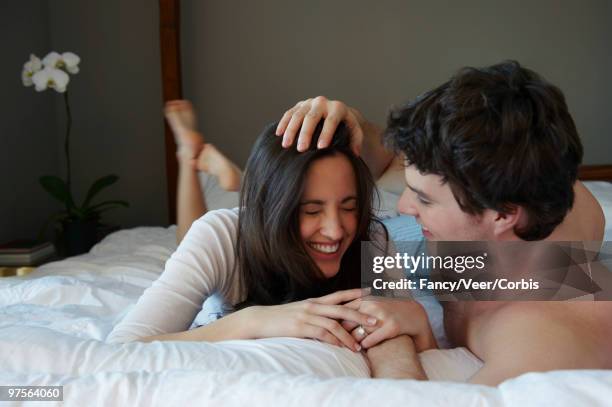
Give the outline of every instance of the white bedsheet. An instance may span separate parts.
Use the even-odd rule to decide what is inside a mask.
[[[164,262],[174,248],[174,228],[136,228],[115,233],[96,246],[89,254],[46,265],[26,278],[0,278],[0,385],[64,385],[64,399],[71,405],[178,405],[182,404],[270,406],[275,405],[370,405],[377,403],[411,405],[500,405],[508,402],[512,405],[539,405],[553,401],[558,405],[605,405],[612,397],[612,373],[607,371],[573,371],[525,375],[494,388],[449,382],[422,382],[367,379],[369,370],[363,357],[347,350],[308,340],[281,338],[252,341],[229,341],[215,344],[174,342],[156,343],[107,344],[103,342],[112,328],[163,269]],[[464,380],[479,367],[478,361],[464,349],[431,352],[421,356],[427,372],[438,379]]]

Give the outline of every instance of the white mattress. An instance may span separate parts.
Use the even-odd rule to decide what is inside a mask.
[[[174,405],[198,403],[204,405],[241,405],[258,406],[289,405],[370,406],[376,403],[411,405],[439,405],[494,406],[503,404],[524,406],[550,404],[569,406],[607,404],[612,398],[612,371],[564,371],[528,374],[506,382],[496,388],[461,383],[479,368],[480,362],[464,349],[429,351],[421,355],[427,374],[439,381],[425,382],[368,379],[368,366],[361,355],[318,342],[291,338],[280,338],[251,341],[229,341],[215,344],[177,342],[113,345],[104,343],[104,339],[142,293],[161,272],[165,261],[174,249],[174,228],[136,228],[115,233],[93,248],[89,254],[46,265],[25,278],[0,278],[0,385],[64,385],[64,398],[69,405]]]

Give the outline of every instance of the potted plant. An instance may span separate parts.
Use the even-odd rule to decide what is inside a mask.
[[[129,206],[127,202],[122,200],[110,200],[94,203],[93,199],[104,189],[115,183],[120,178],[116,175],[106,175],[93,182],[82,203],[78,205],[72,194],[70,148],[70,138],[72,123],[72,118],[67,87],[70,80],[69,74],[76,75],[79,71],[80,58],[72,52],[61,53],[51,52],[41,60],[33,54],[25,64],[22,71],[22,81],[25,87],[34,86],[38,93],[51,88],[63,94],[64,103],[67,117],[67,125],[64,142],[64,150],[66,157],[66,179],[49,175],[40,177],[40,184],[50,195],[62,203],[65,209],[53,215],[41,231],[42,236],[50,221],[60,225],[60,235],[64,254],[71,255],[87,252],[96,243],[102,213],[113,208]]]

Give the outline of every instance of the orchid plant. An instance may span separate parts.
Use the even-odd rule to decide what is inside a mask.
[[[70,136],[72,125],[72,120],[68,92],[68,85],[70,81],[70,75],[76,75],[79,71],[80,57],[72,52],[65,52],[61,54],[56,52],[51,52],[41,60],[36,56],[32,54],[29,60],[23,65],[22,78],[23,85],[27,87],[34,86],[36,91],[41,92],[47,89],[53,89],[57,92],[63,94],[67,118],[67,125],[64,142],[64,149],[66,157],[66,181],[56,176],[42,176],[39,180],[43,188],[52,196],[63,204],[65,209],[54,216],[52,220],[65,222],[84,221],[91,221],[98,222],[102,212],[112,208],[129,206],[127,202],[120,200],[105,201],[92,205],[92,199],[103,189],[117,182],[119,176],[113,175],[108,175],[100,178],[93,183],[89,189],[85,199],[81,205],[76,204],[72,193],[70,147]]]

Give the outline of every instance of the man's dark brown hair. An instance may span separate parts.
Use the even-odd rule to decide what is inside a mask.
[[[515,229],[516,235],[525,240],[540,240],[546,238],[562,221],[573,204],[574,196],[573,189],[583,151],[577,130],[560,89],[541,78],[537,73],[522,67],[516,61],[508,61],[485,68],[463,68],[447,82],[390,113],[384,140],[396,151],[405,155],[408,164],[413,165],[421,172],[440,175],[449,185],[462,210],[473,215],[481,214],[486,208],[508,214],[516,204],[526,209],[528,221],[524,227]]]

